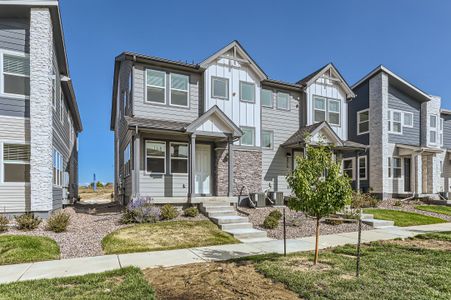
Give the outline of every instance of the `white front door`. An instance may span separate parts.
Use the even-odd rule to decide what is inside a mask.
[[[195,152],[195,194],[211,194],[211,145],[197,144]]]

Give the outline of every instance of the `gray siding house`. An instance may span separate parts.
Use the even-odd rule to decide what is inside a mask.
[[[268,190],[282,192],[287,196],[291,193],[284,177],[294,168],[296,156],[303,155],[306,144],[323,141],[332,145],[338,159],[343,161],[344,171],[351,177],[356,188],[360,188],[360,181],[367,178],[366,146],[348,139],[348,104],[355,95],[334,65],[329,64],[295,83],[288,83],[270,79],[236,40],[198,64],[189,64],[156,57],[127,52],[121,54],[115,58],[111,120],[111,129],[114,133],[115,157],[115,187],[117,200],[124,204],[134,197],[143,196],[152,197],[156,203],[198,203],[212,197],[235,201],[239,195]],[[356,172],[358,162],[360,173]],[[306,141],[305,134],[311,137]]]
[[[0,1],[0,213],[15,214],[26,212],[33,212],[44,216],[70,202],[78,196],[78,145],[77,138],[82,129],[80,118],[67,62],[58,1]]]

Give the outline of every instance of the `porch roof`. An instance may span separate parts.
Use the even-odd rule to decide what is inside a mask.
[[[189,124],[189,123],[173,121],[162,120],[150,119],[146,118],[134,117],[125,116],[126,123],[129,128],[133,128],[137,126],[140,128],[150,129],[163,130],[182,132],[186,132],[186,128]]]
[[[444,151],[442,149],[434,148],[430,147],[418,146],[403,144],[395,144],[396,146],[397,147],[403,150],[404,150],[404,154],[399,153],[401,154],[399,155],[407,155],[411,154],[415,152],[424,152],[433,154],[436,153],[440,153]]]

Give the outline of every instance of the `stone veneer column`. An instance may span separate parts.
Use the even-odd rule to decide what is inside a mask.
[[[388,77],[385,73],[381,72],[369,80],[369,97],[370,119],[370,154],[369,165],[371,171],[369,175],[370,185],[373,193],[379,194],[383,197],[387,190],[388,181],[387,176],[388,162],[387,164],[388,151],[387,147],[388,139],[387,110],[388,112]]]
[[[233,196],[239,195],[243,187],[246,186],[248,190],[244,189],[243,192],[246,193],[248,191],[252,193],[255,192],[261,192],[262,190],[261,177],[262,179],[262,154],[261,150],[258,150],[241,148],[239,149],[234,149],[233,152],[234,161],[233,162]]]
[[[31,138],[31,159],[30,163],[31,167],[30,175],[31,185],[31,211],[52,211],[52,132],[52,78],[53,44],[53,36],[51,18],[50,12],[48,8],[31,8],[30,27],[30,116]]]

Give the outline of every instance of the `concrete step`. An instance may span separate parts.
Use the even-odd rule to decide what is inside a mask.
[[[394,221],[384,220],[374,219],[370,218],[372,219],[362,219],[362,221],[363,223],[371,226],[374,228],[380,228],[393,227],[394,225]]]
[[[235,215],[236,216],[222,216],[212,217],[211,219],[215,224],[220,225],[224,224],[243,223],[249,223],[249,219],[246,217],[239,216]]]
[[[238,213],[234,210],[229,210],[225,211],[209,211],[205,213],[207,217],[211,218],[223,216],[236,216],[237,214]]]
[[[362,216],[362,220],[365,219],[373,219],[374,217],[374,215],[372,214],[362,213],[361,218]]]
[[[212,206],[201,206],[200,210],[203,212],[218,211],[228,211],[233,209],[233,207],[232,206],[220,205],[216,205]]]
[[[262,238],[267,237],[267,235],[266,231],[259,230],[252,228],[246,228],[242,229],[237,229],[223,230],[233,235],[235,238],[240,239],[258,238]]]
[[[251,238],[241,239],[239,240],[243,243],[255,243],[264,242],[273,241],[274,239],[266,237],[261,237],[263,238]]]
[[[221,230],[225,231],[227,230],[236,229],[251,228],[253,227],[252,223],[233,223],[229,224],[224,224],[220,225]]]

